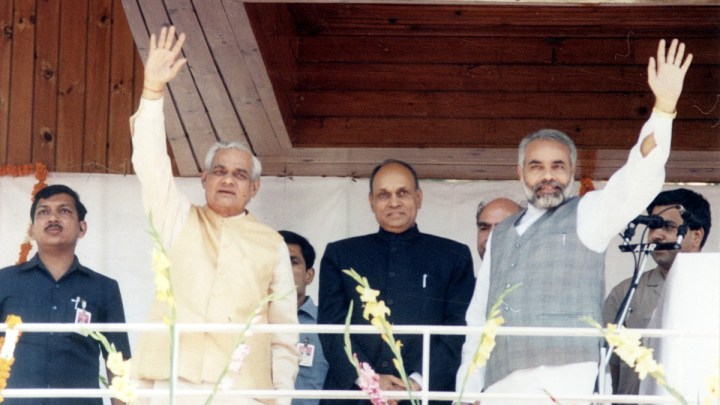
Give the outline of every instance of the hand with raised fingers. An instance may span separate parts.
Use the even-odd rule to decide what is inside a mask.
[[[692,54],[685,55],[685,44],[673,38],[667,50],[665,40],[660,40],[657,51],[657,59],[650,57],[648,65],[648,83],[655,96],[655,108],[661,111],[671,114],[675,113],[676,105],[682,91],[683,83],[685,75],[689,68],[693,58]]]
[[[184,57],[180,57],[183,44],[185,40],[185,34],[181,33],[176,39],[174,26],[163,27],[157,37],[153,33],[150,38],[149,51],[144,72],[144,85],[143,98],[156,99],[162,97],[165,84],[176,77],[180,69],[187,61]]]

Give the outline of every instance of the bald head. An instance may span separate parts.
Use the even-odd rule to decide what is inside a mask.
[[[515,213],[519,212],[522,208],[519,204],[507,198],[498,198],[485,203],[479,203],[476,219],[478,231],[477,240],[477,249],[482,260],[486,250],[486,244],[490,233],[496,225]]]

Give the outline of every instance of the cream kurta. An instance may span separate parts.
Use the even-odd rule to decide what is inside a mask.
[[[244,323],[262,298],[271,293],[285,295],[282,299],[272,302],[260,309],[261,323],[297,324],[295,287],[286,246],[278,233],[256,221],[249,213],[224,219],[206,206],[191,206],[186,196],[178,192],[172,175],[170,161],[167,154],[162,100],[141,100],[139,110],[131,119],[133,134],[133,165],[141,184],[145,210],[152,213],[153,222],[170,256],[173,290],[176,298],[177,318],[178,323]],[[295,347],[297,333],[258,334],[247,338],[251,349],[239,374],[233,377],[237,388],[262,389],[292,389],[298,366],[298,358]],[[225,333],[184,333],[180,340],[179,377],[194,383],[215,383],[237,343],[237,335]],[[169,378],[169,336],[165,332],[143,334],[135,359],[139,378],[161,380]],[[167,314],[167,302],[155,302],[149,321],[161,321]]]

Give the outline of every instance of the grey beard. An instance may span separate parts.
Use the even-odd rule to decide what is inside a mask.
[[[562,190],[550,194],[546,194],[539,196],[537,195],[537,191],[543,183],[539,183],[531,190],[523,180],[523,189],[528,202],[538,208],[545,209],[555,208],[564,203],[570,194],[572,183],[566,187],[559,183],[555,182]]]

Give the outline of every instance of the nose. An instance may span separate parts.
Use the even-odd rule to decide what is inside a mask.
[[[658,243],[663,241],[667,238],[664,231],[661,227],[656,229],[651,229],[648,234],[648,238],[651,242]]]
[[[225,184],[229,184],[233,182],[234,178],[232,174],[233,173],[225,173],[221,178],[221,183]]]
[[[555,180],[555,178],[552,172],[552,170],[548,169],[543,172],[542,179],[544,181],[550,181]]]
[[[396,194],[392,194],[390,198],[390,205],[394,207],[400,205],[400,200]]]

